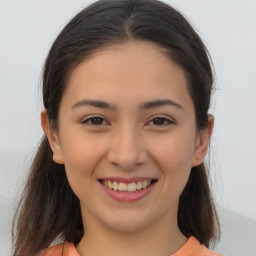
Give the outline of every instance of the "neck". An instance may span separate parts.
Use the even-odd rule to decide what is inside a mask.
[[[184,245],[187,239],[180,231],[177,225],[177,221],[174,222],[167,226],[166,221],[163,217],[161,222],[144,229],[126,232],[114,230],[99,223],[90,220],[90,226],[87,222],[85,235],[77,246],[77,250],[81,256],[93,256],[97,255],[112,256],[134,256],[138,255],[143,256],[153,256],[157,255],[162,256],[169,256],[177,251],[181,247]],[[171,216],[167,216],[164,218],[168,218]]]

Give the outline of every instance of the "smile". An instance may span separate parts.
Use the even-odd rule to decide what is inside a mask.
[[[127,179],[122,177],[107,177],[99,180],[98,180],[104,192],[113,199],[120,202],[129,202],[131,203],[135,201],[140,200],[150,194],[158,180],[157,179],[153,179],[146,177],[135,177]]]
[[[138,191],[145,189],[155,182],[155,180],[141,180],[136,182],[132,182],[128,183],[109,180],[101,180],[101,183],[108,188],[115,191],[124,192],[136,193]]]

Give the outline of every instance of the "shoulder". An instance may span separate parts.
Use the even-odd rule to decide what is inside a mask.
[[[201,249],[200,247],[200,253],[197,255],[200,256],[198,255],[203,256],[225,256],[223,255],[218,253],[210,250],[205,247],[201,245],[200,244]]]
[[[198,240],[193,237],[192,239],[194,240],[195,246],[195,252],[198,253],[194,255],[203,256],[223,256],[223,255],[216,252],[210,250],[204,246],[200,244]]]
[[[187,243],[174,254],[171,256],[185,256],[183,255],[190,256],[224,256],[220,254],[212,251],[208,249],[204,246],[199,243],[199,242],[195,237],[191,236],[188,240]]]
[[[55,245],[51,246],[50,247],[46,249],[41,252],[40,256],[79,256],[79,255],[75,248],[74,244],[65,242],[65,243]]]

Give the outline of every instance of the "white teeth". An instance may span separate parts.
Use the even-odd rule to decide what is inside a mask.
[[[113,189],[113,185],[111,181],[107,181],[107,185],[105,185],[111,189]],[[105,183],[104,182],[104,184],[105,184]]]
[[[139,190],[147,188],[151,183],[151,181],[149,180],[138,181],[136,184],[136,182],[126,183],[114,181],[113,182],[108,180],[103,180],[102,183],[110,189],[112,189],[116,191],[127,192],[132,192],[139,191]]]
[[[127,191],[127,184],[125,183],[120,182],[119,185],[119,191]],[[129,192],[129,188],[128,186],[128,190]]]
[[[137,184],[136,188],[137,190],[141,190],[142,188],[142,181],[139,181]]]
[[[119,188],[119,186],[117,182],[115,180],[113,183],[113,188],[114,190],[118,190]]]
[[[134,181],[133,183],[129,183],[128,186],[128,190],[129,192],[133,192],[136,191],[136,184]]]

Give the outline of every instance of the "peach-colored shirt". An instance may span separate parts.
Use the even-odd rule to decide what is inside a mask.
[[[199,243],[199,242],[195,237],[191,236],[185,244],[175,253],[170,256],[221,256],[223,255],[211,251]],[[43,252],[40,256],[80,256],[77,251],[73,243],[66,243],[64,244],[60,244],[52,246],[45,250]]]

